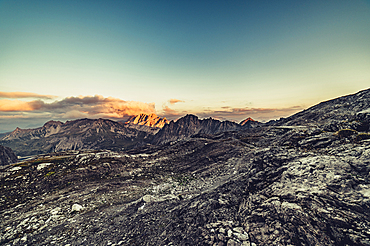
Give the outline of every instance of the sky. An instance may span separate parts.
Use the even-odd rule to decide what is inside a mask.
[[[370,88],[370,0],[365,0],[255,1],[200,1],[139,0],[111,1],[44,1],[0,0],[0,132],[13,131],[16,127],[31,128],[41,126],[49,120],[71,120],[81,118],[110,118],[118,121],[140,113],[153,113],[169,119],[176,119],[187,114],[195,114],[202,118],[211,117],[222,120],[240,121],[249,117],[261,121],[286,117],[320,102]]]

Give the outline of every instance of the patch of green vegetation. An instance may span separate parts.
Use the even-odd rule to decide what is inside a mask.
[[[196,179],[195,177],[184,175],[176,175],[178,176],[173,176],[172,178],[176,183],[177,181],[178,185],[184,186],[188,184],[192,181]]]
[[[49,172],[44,176],[46,177],[50,176],[56,173],[53,171],[51,171]]]

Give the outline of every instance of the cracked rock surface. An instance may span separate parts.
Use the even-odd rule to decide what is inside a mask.
[[[229,245],[370,245],[370,146],[368,140],[357,138],[358,133],[350,135],[333,132],[324,132],[317,127],[272,126],[222,133],[216,135],[198,134],[185,140],[170,142],[160,146],[148,145],[126,152],[101,151],[69,151],[37,156],[27,161],[0,167],[0,245]]]

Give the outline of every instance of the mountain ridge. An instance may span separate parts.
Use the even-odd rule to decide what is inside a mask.
[[[46,123],[41,127],[33,129],[23,129],[17,128],[12,132],[1,139],[0,143],[13,149],[13,151],[22,156],[25,155],[39,154],[59,151],[83,149],[113,149],[118,150],[124,148],[135,146],[142,143],[152,136],[156,132],[145,131],[114,121],[107,119],[90,119],[84,118],[63,123],[61,122],[50,121]]]
[[[137,116],[132,116],[124,123],[127,124],[134,124],[147,126],[159,128],[163,128],[165,124],[167,124],[170,122],[164,117],[165,118],[161,118],[155,114],[150,114],[150,115],[141,113],[143,114],[135,115]]]
[[[161,144],[169,142],[187,138],[195,134],[201,133],[208,134],[215,134],[227,131],[238,130],[242,128],[242,126],[236,123],[229,121],[221,121],[210,118],[201,120],[196,115],[189,114],[177,120],[176,122],[172,121],[167,125],[164,126],[154,137],[152,143],[157,144]]]

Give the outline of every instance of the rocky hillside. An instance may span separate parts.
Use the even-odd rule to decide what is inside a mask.
[[[133,116],[128,119],[125,123],[127,124],[142,125],[152,127],[161,128],[165,127],[163,126],[169,123],[169,121],[165,118],[161,118],[154,114],[149,114],[151,115],[145,114],[138,114],[140,115]]]
[[[370,109],[370,89],[366,89],[354,94],[341,97],[323,102],[289,117],[276,122],[275,125],[292,125],[318,126],[322,127],[325,125],[330,131],[330,127],[335,127],[337,125],[336,129],[332,130],[337,130],[341,128],[352,128],[361,127],[362,120],[360,115]]]
[[[186,115],[175,122],[173,121],[163,127],[155,136],[152,143],[157,144],[161,144],[169,142],[178,140],[185,139],[195,134],[215,134],[227,131],[240,130],[242,127],[238,124],[233,122],[227,121],[222,122],[211,118],[207,119],[201,120],[195,115]]]
[[[11,149],[7,147],[0,145],[0,166],[2,166],[14,163],[18,161],[18,159],[17,157]]]
[[[9,134],[5,136],[0,140],[0,144],[11,147],[17,155],[23,156],[44,153],[63,151],[67,150],[90,149],[107,149],[120,150],[124,148],[129,148],[142,143],[150,139],[155,132],[141,130],[113,121],[105,119],[79,119],[81,120],[68,121],[65,123],[53,121],[48,122],[42,127],[34,129],[22,129],[18,128]]]

